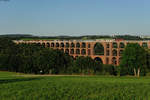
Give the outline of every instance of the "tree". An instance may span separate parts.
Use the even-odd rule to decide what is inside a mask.
[[[150,49],[146,49],[147,53],[147,60],[146,65],[147,63],[147,69],[149,73],[150,71]]]
[[[102,68],[102,64],[100,62],[96,61],[89,57],[81,57],[83,56],[79,57],[75,60],[75,65],[74,63],[76,71],[76,72],[80,73],[91,74],[99,72],[101,72]]]
[[[106,75],[117,75],[117,73],[116,68],[119,66],[109,65],[105,64],[104,66],[103,64],[103,74]]]
[[[127,45],[123,53],[121,64],[120,63],[121,69],[121,73],[122,75],[124,71],[125,72],[127,72],[123,74],[127,74],[133,75],[134,73],[134,75],[139,77],[140,76],[140,72],[145,69],[146,65],[146,53],[145,49],[140,46],[139,44],[135,43],[131,43]]]
[[[80,56],[82,57],[77,57],[77,59],[75,61],[75,67],[78,71],[76,72],[82,73],[86,73],[89,68],[90,70],[91,65],[91,61],[90,61],[89,57],[84,57]]]
[[[17,67],[19,68],[17,69],[19,72],[28,73],[37,73],[38,68],[34,68],[35,64],[34,66],[34,63],[36,59],[34,59],[38,57],[39,56],[35,57],[35,53],[41,51],[39,50],[43,50],[42,46],[40,46],[36,44],[19,44],[18,47],[18,53],[17,54],[19,58],[20,56],[20,59],[21,65]]]
[[[55,74],[63,73],[67,73],[68,69],[69,69],[70,71],[73,60],[72,62],[71,56],[68,55],[59,50],[53,50],[49,48],[45,48],[41,45],[35,44],[36,43],[30,44],[16,44],[10,39],[4,38],[0,38],[0,70],[4,70],[18,72],[28,73],[32,73],[39,74],[39,73],[46,74],[50,73]]]
[[[17,59],[17,55],[18,47],[17,46],[11,39],[7,38],[0,38],[0,69],[6,70],[13,71],[15,70],[15,66],[16,68],[18,64],[19,64],[17,60],[20,60],[18,59]]]
[[[34,66],[33,64],[34,69],[38,69],[36,71],[36,73],[48,74],[50,69],[51,69],[51,62],[50,64],[51,56],[51,49],[45,48],[46,49],[42,49],[38,51],[33,54],[33,58],[34,58],[33,62]]]
[[[52,73],[56,74],[61,73],[66,73],[69,67],[71,67],[72,63],[72,59],[71,56],[70,56],[67,54],[66,54],[59,50],[53,50],[51,53],[50,61],[52,69]]]

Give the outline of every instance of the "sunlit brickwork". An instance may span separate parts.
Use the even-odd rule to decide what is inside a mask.
[[[64,52],[65,53],[69,54],[71,56],[75,59],[76,57],[83,56],[88,56],[92,58],[92,59],[99,60],[104,64],[108,64],[119,65],[120,61],[121,61],[121,57],[125,47],[128,43],[137,43],[142,46],[146,48],[150,48],[150,41],[128,41],[120,39],[117,40],[113,39],[111,40],[63,40],[65,41],[59,40],[33,40],[29,41],[17,40],[13,41],[18,44],[21,43],[35,43],[39,45],[41,45],[45,47],[54,49],[58,49]]]

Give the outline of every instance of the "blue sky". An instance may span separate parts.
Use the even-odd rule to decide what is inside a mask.
[[[150,0],[11,0],[7,2],[5,2],[1,0],[0,3],[0,34],[15,34],[13,33],[22,34],[47,35],[49,36],[62,35],[104,35],[121,34],[144,35],[149,35],[150,33]]]

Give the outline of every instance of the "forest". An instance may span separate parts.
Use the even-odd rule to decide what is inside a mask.
[[[133,75],[138,76],[142,75],[143,76],[147,75],[150,71],[150,50],[142,47],[137,44],[128,44],[125,49],[120,66],[109,65],[105,65],[98,61],[96,61],[89,57],[84,57],[80,56],[75,59],[67,54],[59,50],[54,50],[50,48],[45,48],[44,46],[36,44],[18,44],[18,45],[13,42],[12,43],[12,39],[2,37],[4,38],[0,38],[0,70],[4,70],[8,71],[25,73],[40,74],[75,74],[96,75],[112,75],[117,76],[117,75],[121,76],[126,75]]]
[[[6,34],[8,35],[4,34],[6,35],[0,35],[1,38],[9,38],[17,40],[55,40],[53,39],[60,40],[70,40],[74,39],[79,40],[89,40],[104,39],[117,39],[132,40],[150,40],[150,38],[140,37],[141,36],[127,35],[112,35],[114,36],[108,35],[91,35],[75,36],[39,36],[27,34]]]

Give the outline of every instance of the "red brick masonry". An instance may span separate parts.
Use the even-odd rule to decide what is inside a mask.
[[[75,58],[79,56],[88,56],[94,59],[99,59],[101,60],[103,64],[108,64],[119,65],[121,58],[122,53],[125,47],[128,43],[137,43],[146,48],[149,48],[150,50],[150,41],[133,41],[135,40],[130,41],[122,40],[123,39],[117,40],[113,39],[111,40],[33,40],[29,41],[17,40],[13,41],[18,44],[21,43],[36,43],[43,46],[55,49],[59,49],[66,53],[67,53]],[[101,51],[104,53],[102,54],[96,54],[94,51],[95,46],[96,44],[100,44],[101,45],[103,49]]]

